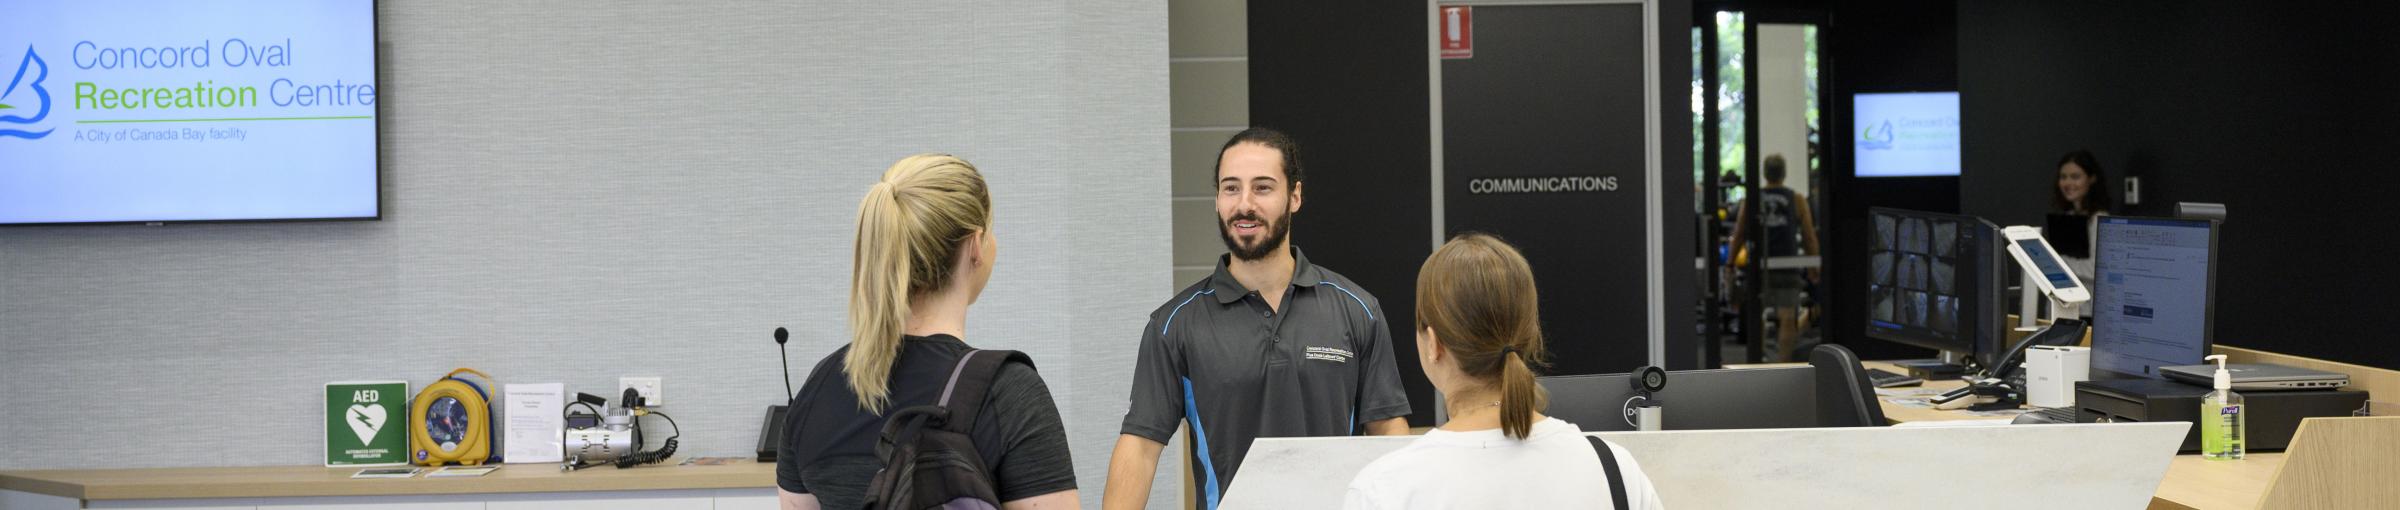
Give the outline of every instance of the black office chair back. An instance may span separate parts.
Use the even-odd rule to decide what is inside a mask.
[[[1810,351],[1809,358],[1816,375],[1819,425],[1823,427],[1885,426],[1886,422],[1872,384],[1858,357],[1845,347],[1833,344],[1821,344]]]

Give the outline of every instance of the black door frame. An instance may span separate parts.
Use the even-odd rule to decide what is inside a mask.
[[[1646,365],[1667,366],[1669,348],[1687,348],[1691,345],[1669,345],[1666,328],[1672,327],[1667,308],[1667,267],[1664,187],[1668,173],[1663,170],[1665,155],[1661,74],[1663,70],[1660,35],[1661,0],[1429,0],[1426,6],[1430,125],[1432,218],[1431,245],[1437,247],[1447,240],[1444,171],[1441,59],[1439,50],[1440,6],[1498,7],[1560,5],[1639,5],[1643,12],[1645,128],[1645,183],[1642,192],[1645,205],[1647,304]],[[1448,419],[1436,394],[1436,424]]]
[[[1738,299],[1746,363],[1764,363],[1764,325],[1759,292],[1764,286],[1767,256],[1754,254],[1742,274],[1741,291],[1731,296],[1716,295],[1724,287],[1721,268],[1730,266],[1733,261],[1717,259],[1713,245],[1725,233],[1712,215],[1724,206],[1720,180],[1724,173],[1720,155],[1721,118],[1717,96],[1723,77],[1717,73],[1716,58],[1720,53],[1715,17],[1718,12],[1743,13],[1743,48],[1745,143],[1741,183],[1754,191],[1745,195],[1743,208],[1758,211],[1760,197],[1755,191],[1763,185],[1762,170],[1753,156],[1759,145],[1757,86],[1757,27],[1762,24],[1816,25],[1820,42],[1826,39],[1833,28],[1830,13],[1822,10],[1785,8],[1744,8],[1735,4],[1695,10],[1694,21],[1702,31],[1701,41],[1703,117],[1701,167],[1705,172],[1702,184],[1708,188],[1703,238],[1712,245],[1703,255],[1708,264],[1703,313],[1704,359],[1708,368],[1722,367],[1722,310],[1717,307],[1721,299]],[[1820,119],[1817,161],[1833,161],[1831,151],[1840,150],[1839,144],[1830,143],[1823,121],[1832,114],[1821,109],[1831,106],[1831,87],[1835,66],[1824,44],[1817,45],[1817,91]],[[1752,216],[1744,244],[1763,247],[1764,231],[1756,226],[1757,217]],[[1833,198],[1827,188],[1811,185],[1811,201],[1828,204]],[[1823,238],[1826,216],[1818,215],[1816,227]],[[1830,300],[1830,293],[1821,292],[1811,296],[1821,301]],[[1826,259],[1828,250],[1821,246],[1818,257]]]

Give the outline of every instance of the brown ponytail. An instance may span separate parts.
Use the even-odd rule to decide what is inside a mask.
[[[1522,356],[1513,349],[1505,353],[1500,381],[1502,397],[1500,403],[1502,428],[1507,437],[1522,439],[1529,435],[1532,415],[1537,409],[1545,407],[1542,391],[1534,380],[1534,375]]]
[[[1533,415],[1546,408],[1546,393],[1535,381],[1536,370],[1544,367],[1544,340],[1539,325],[1539,299],[1529,264],[1516,249],[1490,234],[1469,233],[1456,237],[1436,250],[1421,267],[1417,283],[1416,319],[1421,328],[1432,328],[1441,347],[1454,357],[1463,373],[1500,391],[1500,415],[1504,435],[1521,440],[1529,436]]]

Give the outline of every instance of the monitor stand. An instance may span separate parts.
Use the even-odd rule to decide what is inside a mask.
[[[2043,299],[2044,295],[2031,273],[2023,273],[2020,295],[2019,323],[2015,331],[2030,333],[2044,329],[2037,322],[2037,318],[2044,310],[2036,308],[2046,306],[2047,316],[2054,320],[2060,317],[2082,317],[2079,304],[2062,302],[2056,299]]]

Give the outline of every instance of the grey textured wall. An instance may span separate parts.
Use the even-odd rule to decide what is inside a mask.
[[[783,398],[771,328],[791,326],[794,379],[841,343],[856,202],[885,166],[910,152],[951,151],[981,166],[995,191],[1001,257],[993,280],[970,319],[969,342],[1031,352],[1063,409],[1087,505],[1097,501],[1124,404],[1138,329],[1170,288],[1166,7],[1163,3],[1081,0],[1031,3],[947,2],[875,3],[385,2],[381,5],[384,222],[0,228],[0,438],[0,469],[321,463],[321,384],[342,379],[401,378],[418,390],[452,367],[478,367],[508,382],[565,382],[572,391],[613,392],[617,375],[663,376],[666,410],[685,425],[684,451],[694,455],[747,455],[755,441],[761,410]],[[1159,502],[1179,486],[1162,475]]]

